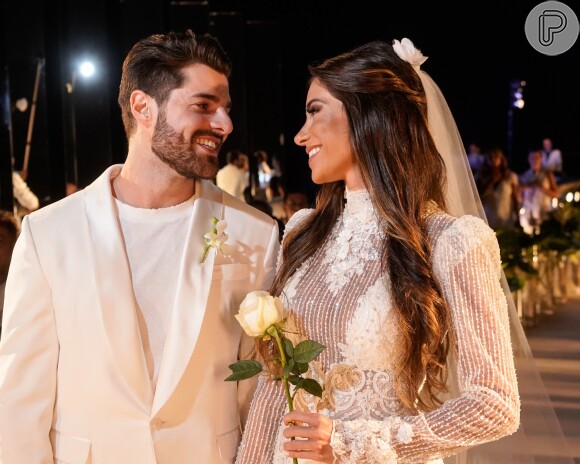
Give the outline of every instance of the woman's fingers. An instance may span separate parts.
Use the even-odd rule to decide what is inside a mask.
[[[317,439],[322,437],[319,428],[311,426],[295,425],[291,425],[286,428],[283,433],[285,438],[294,438]]]
[[[307,412],[297,411],[292,412],[288,413],[284,416],[284,424],[288,425],[293,422],[294,424],[302,423],[309,426],[317,426],[322,421],[326,421],[332,423],[332,421],[325,416],[320,414]]]
[[[286,452],[289,457],[294,457],[322,462],[333,462],[332,449],[330,446],[330,438],[332,434],[333,425],[333,421],[327,417],[323,415],[312,413],[295,411],[285,415],[284,422],[287,426],[283,433],[285,438],[290,439],[283,446]]]

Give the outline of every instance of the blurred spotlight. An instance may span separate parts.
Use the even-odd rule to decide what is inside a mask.
[[[512,106],[521,109],[525,106],[524,96],[523,92],[526,85],[526,81],[523,80],[519,81],[512,81],[511,85],[512,93]]]
[[[93,63],[89,61],[84,61],[84,62],[80,64],[79,69],[80,74],[84,77],[90,77],[94,74],[95,70],[95,67]]]
[[[519,110],[523,109],[525,104],[524,97],[524,88],[526,85],[526,80],[512,80],[510,83],[510,97],[511,101],[508,110],[508,119],[507,142],[507,153],[508,163],[511,163],[513,158],[514,118],[514,109]]]

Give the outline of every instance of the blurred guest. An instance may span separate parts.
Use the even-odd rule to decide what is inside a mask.
[[[272,170],[271,175],[272,177],[276,176],[281,177],[283,176],[282,164],[279,156],[277,153],[273,153],[271,157],[271,161],[270,163]]]
[[[552,199],[558,196],[558,186],[553,172],[545,169],[542,165],[542,152],[539,150],[531,150],[528,157],[529,169],[519,176],[519,181],[522,191],[522,208],[520,212],[520,224],[527,233],[532,234],[545,218],[548,212],[552,210]]]
[[[19,231],[19,222],[16,216],[11,212],[3,210],[0,210],[0,332],[1,334],[3,306],[5,286],[12,255],[12,253]]]
[[[254,156],[256,160],[257,170],[257,177],[254,189],[253,196],[259,199],[268,201],[267,192],[271,178],[273,174],[273,170],[269,164],[269,158],[267,152],[261,149],[254,152]]]
[[[255,208],[265,213],[276,221],[278,225],[279,235],[279,240],[281,243],[284,229],[284,223],[281,219],[274,215],[272,206],[266,201],[261,199],[256,198],[252,198],[248,203]]]
[[[226,192],[243,201],[247,202],[245,191],[249,184],[249,160],[248,156],[238,149],[233,149],[227,153],[227,164],[218,171],[216,177],[216,185]]]
[[[517,174],[508,167],[508,162],[503,152],[500,148],[496,147],[485,153],[483,163],[479,170],[477,186],[489,226],[494,229],[514,227],[518,222],[518,215],[520,203],[519,186],[519,182]]]
[[[544,138],[542,142],[542,167],[547,170],[553,172],[556,179],[562,174],[563,164],[562,159],[562,155],[560,150],[553,147],[552,139],[548,138]]]
[[[30,188],[18,171],[12,171],[13,194],[15,201],[15,214],[21,219],[27,214],[38,209],[40,205],[39,199]]]
[[[285,215],[284,222],[288,222],[293,215],[298,211],[302,209],[310,207],[310,203],[308,197],[305,192],[299,191],[293,191],[286,194],[284,198],[284,204],[283,204]]]
[[[267,193],[267,199],[270,203],[275,198],[284,198],[284,193],[283,180],[281,176],[271,176],[268,187],[266,191]]]
[[[471,143],[468,147],[467,157],[472,172],[475,178],[477,178],[477,174],[482,165],[484,161],[484,156],[481,152],[480,146],[475,143]]]

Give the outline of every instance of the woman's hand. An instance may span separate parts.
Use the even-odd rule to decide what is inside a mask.
[[[306,459],[327,464],[332,464],[334,460],[330,441],[333,429],[333,421],[324,415],[313,413],[294,411],[284,416],[284,422],[287,427],[284,431],[284,437],[290,439],[295,437],[295,440],[286,442],[283,447],[288,456],[292,458]]]

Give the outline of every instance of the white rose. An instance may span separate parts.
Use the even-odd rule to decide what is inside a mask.
[[[274,297],[265,291],[254,291],[247,294],[247,295],[240,305],[239,312],[235,316],[238,321],[247,335],[254,337],[264,336],[267,330],[271,325],[281,322],[284,318],[284,308],[282,302],[278,297]]]

